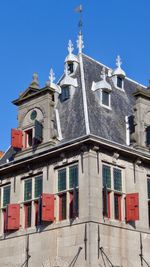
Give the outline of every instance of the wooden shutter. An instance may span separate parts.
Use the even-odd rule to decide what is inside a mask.
[[[34,137],[36,141],[41,142],[42,140],[42,125],[39,121],[35,120],[35,136]]]
[[[17,129],[11,129],[11,146],[14,148],[20,148],[21,150],[22,146],[22,131]]]
[[[126,220],[127,222],[132,221],[140,220],[139,219],[139,194],[137,193],[133,193],[131,194],[127,194],[126,197]]]
[[[20,226],[20,205],[18,204],[9,204],[7,207],[7,227],[6,225],[7,230],[18,230]]]
[[[147,146],[150,146],[150,127],[149,125],[146,129],[146,142]]]
[[[54,195],[50,194],[44,194],[43,192],[41,199],[42,197],[42,209],[41,220],[44,221],[48,221],[46,222],[53,221],[54,221]]]

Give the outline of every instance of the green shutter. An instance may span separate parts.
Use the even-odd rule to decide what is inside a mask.
[[[122,173],[120,169],[115,168],[113,169],[114,183],[114,190],[121,191],[122,191]]]
[[[62,169],[58,171],[58,190],[59,192],[65,190],[66,190],[66,169]]]
[[[78,165],[73,165],[75,166],[71,166],[69,169],[69,188],[77,187],[78,185]]]
[[[10,203],[10,184],[9,186],[5,186],[3,189],[3,206],[5,206]]]
[[[28,200],[32,199],[32,179],[28,180],[26,180],[24,184],[24,199],[25,201]]]
[[[37,176],[39,177],[35,177],[35,189],[34,196],[35,198],[40,197],[40,196],[42,193],[43,181],[42,176]]]

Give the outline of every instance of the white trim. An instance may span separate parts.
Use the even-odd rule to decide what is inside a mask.
[[[128,145],[129,147],[130,143],[130,136],[129,123],[128,116],[125,116],[126,132],[126,145]]]
[[[111,97],[110,92],[103,89],[101,89],[100,92],[100,104],[101,106],[110,110],[111,110]],[[108,105],[103,104],[103,96],[102,98],[103,93],[104,92],[108,93],[108,99],[109,97],[108,102],[109,102]]]
[[[84,71],[83,64],[82,55],[80,52],[79,57],[80,70],[81,76],[82,91],[83,99],[83,105],[84,111],[85,121],[86,133],[87,135],[90,134],[89,120],[88,113],[87,100],[86,93],[85,82]]]
[[[113,70],[111,68],[96,60],[95,60],[89,56],[88,56],[84,54],[83,53],[84,56],[93,61],[102,66],[103,66],[109,70]],[[143,88],[147,88],[148,87],[144,85],[139,83],[136,81],[130,78],[126,77],[125,78],[125,79],[130,81],[143,87]]]
[[[64,139],[62,137],[61,125],[60,124],[60,119],[59,115],[58,110],[56,107],[55,109],[56,121],[58,133],[58,139],[60,140]]]

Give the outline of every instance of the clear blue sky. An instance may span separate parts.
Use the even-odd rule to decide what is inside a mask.
[[[68,40],[71,39],[76,47],[78,16],[74,11],[75,7],[82,3],[84,11],[83,17],[84,23],[83,31],[84,35],[84,53],[105,64],[111,67],[115,67],[115,59],[118,53],[121,57],[123,62],[122,68],[126,71],[127,76],[147,86],[150,75],[150,0],[109,0],[105,1],[97,0],[53,0],[0,0],[0,90],[1,94],[0,101],[1,114],[0,119],[1,130],[0,133],[0,150],[6,150],[10,144],[10,136],[11,128],[17,127],[17,108],[10,102],[18,97],[19,93],[25,90],[28,86],[32,78],[32,73],[36,71],[39,75],[40,86],[44,86],[48,78],[50,68],[53,67],[57,80],[63,72],[63,68],[64,60],[67,54],[67,48]]]

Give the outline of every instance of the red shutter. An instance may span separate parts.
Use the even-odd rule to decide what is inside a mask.
[[[11,129],[11,146],[14,148],[22,148],[22,131],[20,130],[15,129]]]
[[[7,230],[18,230],[20,226],[20,205],[18,204],[9,204],[7,208]]]
[[[131,194],[127,194],[126,197],[126,220],[127,222],[132,221],[140,220],[139,219],[139,194],[137,193],[133,193]]]
[[[41,217],[42,221],[48,221],[46,222],[53,221],[54,221],[54,195],[50,194],[42,194],[42,215]]]

